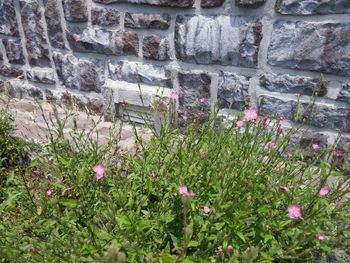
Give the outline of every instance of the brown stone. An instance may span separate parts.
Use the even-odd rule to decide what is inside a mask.
[[[72,22],[87,22],[88,20],[88,16],[87,1],[85,0],[64,0],[63,3],[64,12],[66,20]]]
[[[130,13],[128,11],[125,15],[125,27],[132,28],[153,29],[159,29],[164,30],[169,28],[171,18],[169,14],[160,14],[138,13]]]
[[[202,0],[201,3],[201,7],[204,8],[208,8],[221,6],[224,2],[226,0]]]
[[[258,7],[262,5],[267,1],[265,0],[236,0],[235,2],[237,6],[242,7],[247,7],[254,8]]]
[[[91,11],[91,17],[92,23],[93,25],[106,26],[118,26],[120,23],[120,13],[117,9],[113,8],[106,8],[102,7],[94,6]]]
[[[139,45],[139,40],[138,35],[134,32],[124,32],[123,37],[123,54],[126,55],[138,55]]]
[[[47,25],[48,33],[49,38],[52,46],[56,48],[61,48],[61,49],[65,48],[65,45],[63,37],[63,31],[61,25],[61,21],[58,4],[57,5],[57,0],[44,0],[45,8],[45,16]]]
[[[144,37],[143,42],[143,56],[148,59],[155,60],[168,60],[170,56],[169,54],[170,46],[169,39],[167,38],[161,38],[160,36],[154,35],[150,35],[152,36],[148,36]]]

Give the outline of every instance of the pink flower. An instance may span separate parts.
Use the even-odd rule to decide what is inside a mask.
[[[93,167],[93,171],[97,174],[96,175],[97,180],[99,180],[103,178],[104,177],[105,169],[106,171],[104,164],[102,163],[100,163],[96,165]]]
[[[204,213],[209,214],[211,210],[207,205],[203,207],[205,208],[203,209]]]
[[[319,149],[319,145],[315,143],[316,144],[312,144],[312,149],[313,151],[317,151]]]
[[[320,189],[319,194],[321,197],[326,196],[329,192],[329,190],[327,186],[324,186]]]
[[[302,217],[301,210],[301,206],[297,204],[292,204],[288,206],[288,214],[289,218],[294,219],[300,218]]]
[[[336,149],[335,151],[334,149],[333,155],[338,158],[342,157],[343,155],[342,151]]]
[[[316,236],[317,239],[321,241],[324,241],[326,236],[325,235],[324,233],[317,233]]]
[[[264,116],[261,123],[263,127],[265,127],[268,120],[268,116]]]
[[[50,189],[48,190],[47,191],[47,196],[50,197],[52,196],[53,191],[54,190]]]
[[[233,253],[233,249],[234,250],[232,245],[228,245],[226,250],[228,254],[229,254]]]
[[[254,121],[257,120],[258,116],[256,108],[250,108],[252,109],[248,109],[244,110],[245,118],[248,121],[252,121],[250,120]]]
[[[275,141],[273,140],[269,143],[268,147],[271,149],[276,149],[277,147],[277,145]]]
[[[30,253],[35,253],[36,251],[35,247],[31,246],[27,248],[27,252]]]
[[[278,127],[276,131],[278,133],[276,134],[281,134],[283,132],[283,128],[282,127]]]
[[[180,185],[178,188],[180,196],[181,195],[187,195],[188,194],[188,190],[186,185]]]
[[[201,152],[199,154],[201,159],[203,159],[207,156],[207,152],[203,151],[199,151]]]
[[[286,120],[285,119],[284,115],[280,115],[279,118],[280,121]]]
[[[205,98],[203,97],[201,97],[199,101],[202,103],[205,103]]]
[[[183,184],[184,185],[180,185],[178,188],[179,194],[183,196],[186,196],[193,197],[196,195],[192,192],[188,192],[188,190],[187,186]]]
[[[242,120],[239,120],[236,122],[236,126],[239,128],[243,127],[244,123]]]
[[[171,99],[175,101],[179,99],[179,93],[176,91],[171,91],[170,96]]]

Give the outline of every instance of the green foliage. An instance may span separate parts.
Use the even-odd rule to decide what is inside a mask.
[[[120,154],[116,165],[112,158],[119,133],[111,133],[111,142],[101,149],[92,135],[96,125],[89,131],[79,131],[75,124],[68,137],[63,132],[69,117],[63,119],[53,118],[47,120],[48,126],[57,128],[51,130],[51,139],[43,154],[32,160],[22,179],[14,175],[6,178],[13,183],[5,189],[8,198],[0,204],[0,212],[3,218],[0,224],[0,257],[5,262],[302,262],[310,262],[314,256],[349,248],[349,201],[344,197],[349,191],[349,178],[343,175],[333,157],[333,148],[312,151],[311,146],[307,158],[297,148],[290,145],[290,139],[295,130],[282,133],[278,129],[281,122],[247,121],[241,129],[236,127],[236,119],[227,120],[224,125],[216,125],[213,118],[202,126],[190,126],[181,131],[164,126],[159,134],[147,142],[141,140],[136,132],[137,150],[135,154]],[[302,218],[292,219],[288,217],[288,207],[291,203],[301,205]],[[98,180],[92,168],[102,161],[108,170],[102,179]],[[327,184],[330,192],[324,196],[319,195],[320,189]],[[181,194],[178,188],[185,184],[189,192]],[[321,232],[327,237],[322,241],[315,237]]]

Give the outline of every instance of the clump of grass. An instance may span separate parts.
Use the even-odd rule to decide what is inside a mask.
[[[303,160],[303,153],[289,144],[295,130],[283,131],[280,120],[270,121],[268,117],[259,118],[255,109],[248,109],[243,113],[226,121],[225,125],[217,124],[215,115],[202,125],[189,126],[180,131],[164,124],[151,141],[144,142],[136,132],[135,136],[138,149],[135,154],[119,154],[117,166],[111,161],[117,141],[115,133],[111,133],[111,142],[101,149],[92,136],[92,131],[79,131],[74,124],[68,138],[63,132],[67,119],[53,118],[47,120],[48,124],[55,122],[45,153],[32,160],[24,175],[26,179],[16,181],[16,194],[0,205],[3,219],[0,225],[0,257],[7,262],[221,262],[310,262],[315,256],[335,252],[340,248],[349,249],[349,201],[346,197],[350,190],[350,178],[344,177],[333,147],[321,148],[311,144],[308,150],[311,156]],[[5,191],[14,192],[14,188],[8,187]]]

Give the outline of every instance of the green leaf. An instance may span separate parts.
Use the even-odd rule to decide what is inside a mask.
[[[70,208],[76,208],[79,204],[77,200],[71,199],[62,199],[59,201],[59,205],[60,204],[63,206]]]

